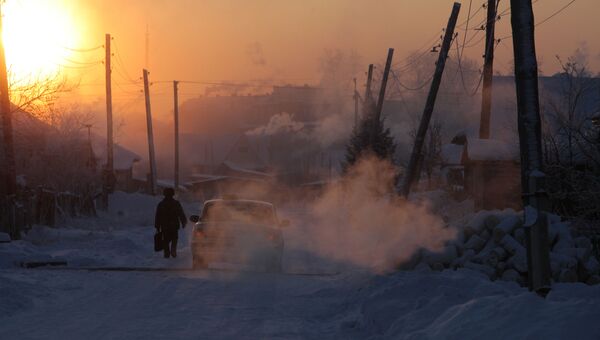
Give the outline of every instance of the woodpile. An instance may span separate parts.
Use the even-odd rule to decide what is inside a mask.
[[[481,211],[470,216],[454,226],[459,231],[456,240],[447,243],[444,249],[438,252],[423,250],[415,255],[408,266],[418,270],[436,270],[466,268],[479,272],[493,280],[515,281],[524,286],[527,286],[527,264],[526,233],[523,227],[522,213],[518,213],[511,209],[500,211]],[[549,214],[549,241],[552,276],[554,282],[583,282],[589,284],[600,284],[600,263],[597,257],[597,251],[594,247],[595,241],[584,235],[579,235],[570,228],[568,222],[562,222],[559,216]]]

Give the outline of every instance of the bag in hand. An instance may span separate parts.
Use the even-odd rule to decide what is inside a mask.
[[[155,235],[154,236],[154,249],[157,253],[158,252],[163,250],[163,237],[162,233],[157,231]]]

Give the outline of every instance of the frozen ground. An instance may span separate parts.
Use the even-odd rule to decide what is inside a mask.
[[[191,271],[189,253],[185,248],[188,229],[180,239],[180,256],[175,260],[166,260],[152,250],[152,211],[156,202],[154,198],[118,194],[111,205],[120,208],[98,219],[69,222],[70,227],[58,229],[36,228],[22,241],[0,245],[0,339],[154,339],[170,337],[175,339],[198,338],[316,338],[476,339],[600,339],[600,288],[577,284],[556,284],[547,299],[539,298],[513,283],[493,282],[475,272],[467,270],[437,272],[425,271],[404,272],[382,276],[329,261],[302,249],[303,227],[295,222],[284,234],[288,250],[284,257],[285,274],[258,273],[242,268],[217,267],[204,271]],[[96,271],[53,269],[20,269],[15,262],[47,259],[66,260],[71,267],[135,267],[176,269],[169,271]],[[301,210],[288,210],[286,214],[294,221],[302,214]],[[197,206],[188,205],[185,211],[190,215]]]

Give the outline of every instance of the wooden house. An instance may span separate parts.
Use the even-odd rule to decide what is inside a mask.
[[[477,209],[492,209],[513,208],[517,209],[521,208],[520,165],[518,146],[497,140],[469,138],[462,135],[454,138],[453,143],[442,146],[442,171],[448,188],[456,193],[463,193],[474,200]]]

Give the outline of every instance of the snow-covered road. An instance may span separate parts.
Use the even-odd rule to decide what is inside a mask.
[[[0,289],[2,296],[0,307],[0,339],[202,339],[436,339],[600,339],[600,289],[582,284],[557,284],[546,300],[536,296],[512,283],[494,282],[469,270],[434,272],[407,272],[386,276],[372,276],[354,273],[320,276],[291,275],[227,271],[111,272],[36,269],[0,270]]]
[[[589,286],[580,283],[556,284],[546,300],[530,293],[513,282],[493,282],[479,273],[465,269],[456,270],[399,272],[389,275],[378,275],[350,264],[332,260],[310,250],[304,227],[297,224],[284,231],[286,246],[282,274],[256,272],[245,268],[218,265],[209,270],[192,271],[188,247],[189,228],[181,233],[179,258],[166,260],[152,250],[152,228],[148,210],[154,207],[155,199],[135,197],[133,207],[93,220],[72,221],[66,228],[34,228],[23,241],[0,244],[0,339],[218,339],[364,339],[600,339],[600,286]],[[23,269],[14,264],[32,260],[63,260],[68,262],[67,268]],[[132,267],[146,269],[134,271],[83,270],[82,267]],[[287,211],[285,216],[294,219],[301,211]],[[127,206],[126,202],[113,202],[113,206]],[[122,196],[120,200],[131,200],[132,196]]]
[[[3,315],[0,339],[148,339],[171,338],[175,339],[204,338],[333,338],[341,335],[338,324],[345,315],[345,296],[357,289],[357,280],[339,276],[294,276],[274,274],[218,271],[184,272],[83,272],[48,270],[2,272],[4,287],[9,279],[12,285],[25,286],[27,290],[20,289],[18,294],[27,295],[31,300],[23,302],[24,296],[8,296],[25,304],[19,314]]]

